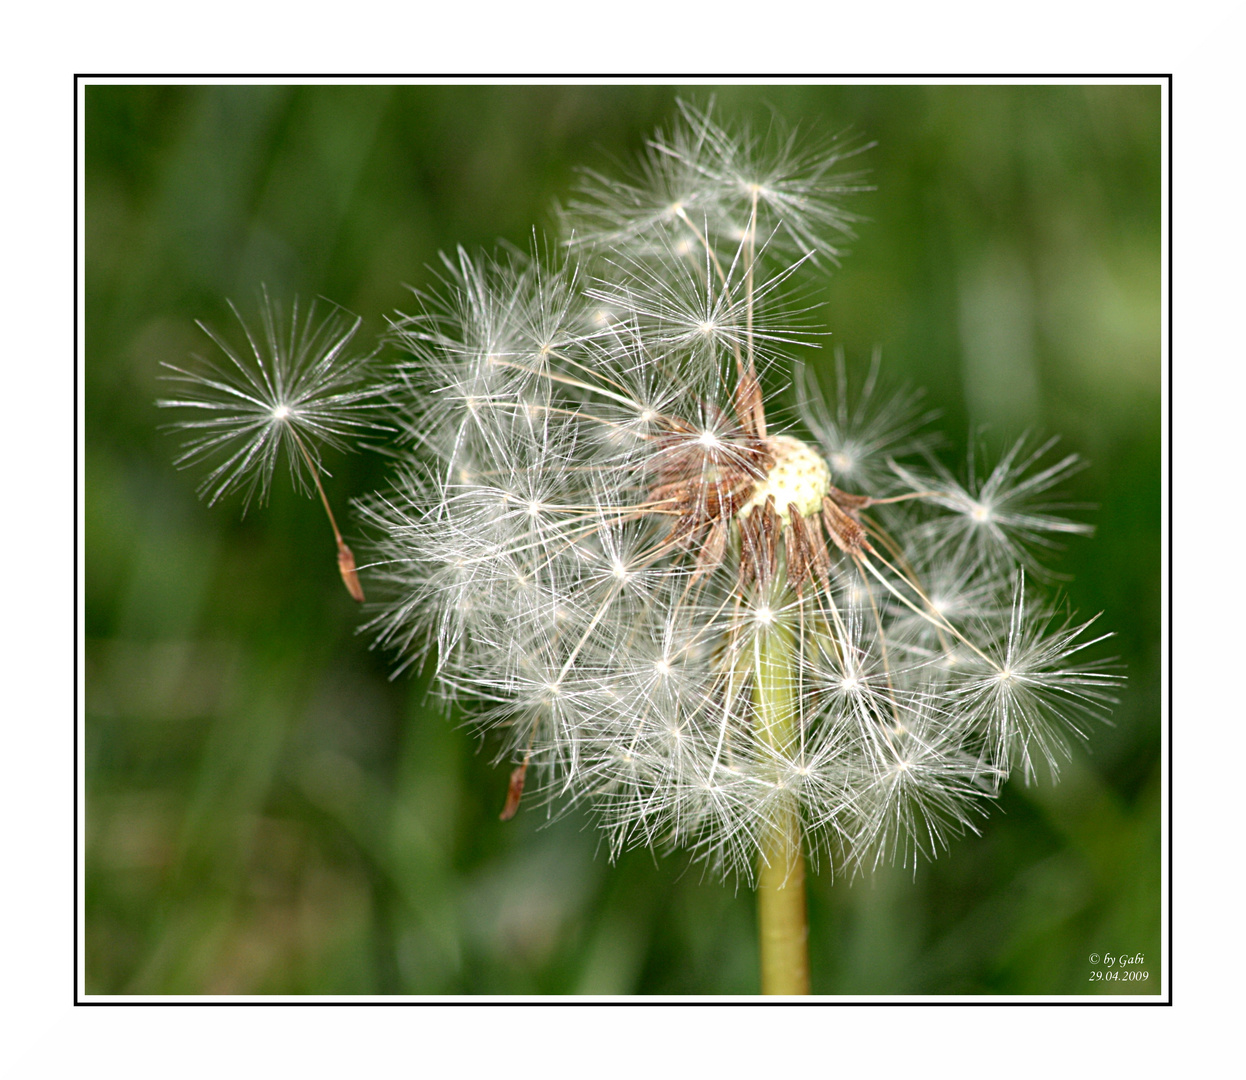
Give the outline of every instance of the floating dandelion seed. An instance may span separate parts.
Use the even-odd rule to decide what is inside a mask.
[[[195,418],[177,421],[170,428],[190,433],[176,462],[179,468],[212,461],[212,469],[198,488],[210,505],[233,490],[244,490],[244,506],[255,496],[265,500],[278,462],[284,456],[296,487],[318,492],[335,535],[340,576],[354,599],[364,601],[352,551],[343,539],[319,477],[327,472],[321,460],[322,446],[345,449],[366,430],[379,428],[375,418],[387,387],[375,381],[366,382],[373,355],[352,355],[348,350],[362,320],[334,311],[317,322],[314,302],[301,318],[297,300],[287,328],[279,305],[270,299],[266,289],[261,292],[260,317],[262,335],[255,335],[231,303],[248,345],[237,351],[225,338],[202,323],[198,324],[224,354],[224,360],[195,357],[199,366],[193,371],[165,363],[183,396],[156,402],[162,408],[195,409]]]

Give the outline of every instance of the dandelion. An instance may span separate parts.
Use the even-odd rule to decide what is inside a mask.
[[[1086,531],[1042,499],[1079,464],[1073,456],[1044,465],[1048,445],[1010,450],[984,480],[960,484],[938,464],[917,393],[880,400],[877,358],[858,394],[851,394],[842,357],[833,405],[808,374],[797,378],[800,424],[776,425],[761,385],[784,370],[783,349],[810,340],[782,296],[801,264],[841,253],[825,236],[849,228],[838,201],[858,184],[833,174],[842,152],[801,156],[789,139],[761,166],[757,140],[732,138],[706,114],[685,108],[682,124],[655,139],[639,180],[619,182],[591,174],[567,210],[566,254],[447,260],[446,294],[395,320],[392,337],[404,352],[402,408],[420,460],[389,493],[363,505],[378,540],[374,571],[391,596],[372,626],[410,661],[434,646],[442,685],[479,702],[478,723],[500,734],[514,768],[502,817],[514,814],[526,788],[595,811],[615,852],[633,844],[688,848],[717,871],[757,881],[766,992],[805,992],[803,871],[806,856],[849,869],[933,855],[976,822],[1015,763],[1031,778],[1035,757],[1056,768],[1065,741],[1111,701],[1112,675],[1077,658],[1088,645],[1083,624],[1061,624],[1026,603],[1023,576],[1051,535]]]
[[[194,417],[171,424],[170,428],[190,433],[176,462],[180,468],[210,461],[214,465],[198,489],[211,505],[233,490],[244,490],[244,507],[257,495],[265,500],[278,462],[284,456],[296,487],[317,490],[336,539],[340,576],[354,599],[364,601],[352,551],[342,537],[322,483],[322,447],[347,448],[349,440],[377,425],[372,418],[384,393],[383,385],[363,382],[372,357],[348,352],[361,321],[333,312],[317,322],[314,302],[301,319],[296,300],[287,331],[279,305],[270,299],[266,289],[261,292],[260,316],[262,336],[255,335],[231,303],[248,345],[237,351],[225,338],[202,323],[198,324],[224,354],[224,361],[196,357],[198,368],[190,371],[165,362],[183,396],[156,402],[162,408],[195,409]]]
[[[315,439],[329,445],[368,423],[380,391],[403,458],[394,485],[359,504],[374,550],[369,575],[385,593],[369,625],[405,668],[433,654],[440,687],[498,739],[513,769],[500,816],[513,817],[525,797],[592,810],[615,853],[633,845],[687,849],[714,873],[739,876],[757,885],[764,993],[807,993],[805,862],[852,874],[888,861],[913,866],[977,824],[1014,766],[1030,781],[1041,761],[1055,773],[1068,744],[1111,704],[1115,676],[1085,653],[1103,638],[1033,594],[1054,537],[1085,532],[1052,492],[1081,463],[1072,455],[1048,463],[1051,444],[1018,443],[984,476],[960,481],[940,463],[919,392],[882,393],[877,355],[858,384],[840,353],[831,396],[787,352],[815,340],[796,282],[809,268],[838,261],[855,218],[841,204],[862,182],[839,168],[860,147],[843,141],[808,150],[793,133],[731,134],[707,112],[685,107],[676,125],[654,138],[638,175],[621,181],[590,173],[564,212],[564,245],[523,255],[446,257],[442,287],[393,320],[389,340],[403,354],[392,376],[362,383],[363,363],[345,359],[349,334],[326,331],[279,347],[268,315],[266,344],[209,377],[179,372],[198,392],[178,403],[206,409],[182,460],[226,453],[204,486],[213,497],[245,482],[263,489],[286,442],[297,481],[304,464],[319,488]],[[792,380],[797,390],[794,413],[762,390]]]

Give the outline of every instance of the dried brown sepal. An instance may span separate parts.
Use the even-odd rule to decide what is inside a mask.
[[[774,457],[765,440],[751,434],[760,415],[751,404],[755,393],[760,410],[760,387],[750,391],[747,386],[736,394],[742,411],[737,418],[736,429],[719,441],[706,442],[698,429],[675,417],[667,420],[668,432],[658,441],[653,470],[653,484],[648,493],[648,506],[670,520],[669,529],[658,550],[677,548],[694,551],[699,545],[694,580],[722,563],[731,524],[756,490],[757,483],[774,467]],[[710,420],[720,422],[726,419],[719,411],[709,410]]]
[[[809,576],[809,565],[811,553],[808,536],[802,518],[796,505],[789,503],[788,507],[789,523],[784,535],[787,563],[787,573],[789,581],[799,596]]]
[[[362,603],[366,600],[356,569],[356,564],[352,551],[346,543],[339,538],[338,543],[338,565],[340,574],[349,594],[356,602]]]
[[[874,497],[850,494],[832,485],[828,489],[828,495],[841,509],[851,513],[867,507],[874,503]]]
[[[509,821],[517,814],[523,792],[530,759],[525,758],[524,762],[513,770],[510,777],[505,803],[499,817],[499,821]]]
[[[830,589],[830,556],[822,530],[815,521],[807,530],[811,555],[809,564],[823,589]]]
[[[822,522],[827,535],[841,551],[851,556],[859,555],[862,551],[873,552],[861,523],[840,508],[829,494],[823,500]]]
[[[755,582],[761,588],[767,588],[778,574],[778,547],[781,522],[775,509],[774,497],[769,496],[764,506],[755,509],[747,516],[740,518],[741,546],[739,573],[739,586],[743,589]]]
[[[729,518],[724,517],[718,519],[710,528],[705,544],[697,558],[693,578],[693,582],[710,573],[721,565],[725,554],[728,532]]]
[[[651,489],[649,493],[650,504],[674,515],[667,542],[687,544],[693,542],[707,529],[721,523],[728,523],[748,500],[756,482],[751,474],[738,467],[732,470],[723,470],[724,476],[717,480],[710,480],[701,474],[684,479],[666,482]]]
[[[757,578],[757,570],[760,546],[758,514],[754,513],[739,519],[741,546],[738,573],[739,588],[743,593]]]
[[[774,498],[772,494],[767,500],[762,512],[761,530],[763,541],[764,574],[765,578],[762,584],[767,585],[776,578],[778,569],[778,536],[780,529],[780,520],[776,511]]]
[[[649,503],[664,509],[672,509],[681,511],[688,501],[687,484],[683,481],[672,481],[655,486],[649,492]]]
[[[734,404],[738,423],[745,433],[755,439],[764,439],[766,435],[766,422],[761,387],[755,372],[750,366],[749,370],[742,372],[736,387]]]

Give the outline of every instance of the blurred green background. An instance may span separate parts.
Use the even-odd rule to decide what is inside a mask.
[[[89,993],[735,994],[755,991],[754,908],[749,890],[708,880],[685,856],[633,851],[611,866],[587,816],[548,821],[538,808],[498,822],[509,770],[431,698],[423,675],[389,680],[393,658],[371,649],[337,576],[322,508],[278,482],[267,508],[199,504],[196,474],[175,471],[158,364],[208,349],[195,317],[231,332],[226,296],[253,314],[260,282],[279,298],[324,296],[363,316],[369,341],[408,297],[403,283],[428,287],[439,249],[528,243],[583,166],[631,159],[681,95],[704,103],[709,90],[666,87],[389,87],[93,86],[86,88],[86,988]],[[717,88],[720,118],[781,116],[828,136],[848,130],[879,144],[860,159],[877,189],[852,205],[868,218],[842,267],[817,286],[831,340],[861,365],[878,345],[891,377],[926,387],[958,461],[971,428],[995,446],[1026,428],[1056,434],[1093,463],[1070,484],[1098,535],[1073,542],[1058,565],[1074,608],[1103,615],[1129,678],[1111,725],[1098,728],[1057,786],[1012,784],[982,829],[915,873],[891,867],[852,882],[816,876],[810,889],[813,990],[830,994],[1075,994],[1160,989],[1160,93],[1158,87],[735,87]],[[384,459],[331,455],[330,496],[338,507],[385,482]],[[1091,983],[1089,953],[1144,953],[1148,982]]]

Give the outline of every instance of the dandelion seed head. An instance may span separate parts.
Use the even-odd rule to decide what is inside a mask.
[[[445,695],[474,705],[476,722],[516,764],[531,762],[534,797],[592,809],[614,854],[634,844],[685,848],[722,875],[755,873],[761,835],[783,815],[795,815],[808,848],[851,870],[934,855],[973,824],[1010,770],[1053,760],[1109,706],[1114,676],[1081,656],[1096,639],[1025,596],[1024,577],[1053,536],[1086,531],[1050,495],[1077,464],[1019,443],[986,473],[971,459],[964,480],[940,460],[916,391],[884,391],[877,355],[859,372],[836,353],[826,385],[800,367],[792,373],[797,409],[765,397],[760,371],[786,376],[784,355],[809,336],[786,297],[795,276],[836,261],[854,219],[842,203],[860,184],[839,170],[853,148],[841,143],[803,151],[797,139],[729,131],[706,110],[684,107],[679,122],[655,136],[636,175],[621,179],[590,174],[566,212],[570,238],[560,250],[447,258],[442,295],[419,296],[419,310],[394,321],[393,342],[403,354],[390,405],[413,453],[391,491],[363,504],[363,518],[376,537],[372,574],[391,591],[371,627],[410,664],[432,652]],[[769,730],[776,699],[791,718],[787,736]]]

